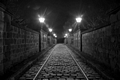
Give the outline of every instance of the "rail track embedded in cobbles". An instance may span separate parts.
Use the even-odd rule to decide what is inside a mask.
[[[41,64],[41,61],[36,63],[36,65],[34,66],[21,77],[20,76],[20,80],[103,80],[99,74],[97,73],[91,68],[84,63],[81,59],[77,59],[76,55],[68,48],[64,45],[63,44],[59,44],[55,46],[51,51],[49,55],[49,56],[46,57],[42,62]]]

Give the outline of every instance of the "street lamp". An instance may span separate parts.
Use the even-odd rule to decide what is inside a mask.
[[[44,23],[45,19],[44,17],[39,17],[39,19],[40,23]]]
[[[41,30],[44,22],[45,24],[45,18],[39,15],[38,14],[39,20],[39,22],[43,24],[41,24]]]
[[[54,32],[54,35],[53,33],[54,37],[58,37],[57,36]]]
[[[40,37],[39,41],[40,39],[39,46],[40,47],[39,51],[41,51],[43,46],[42,45],[42,39],[43,41],[42,36],[43,36],[42,33],[43,23],[45,22],[45,18],[39,15],[38,14],[39,19],[38,17],[40,24],[41,22],[40,34],[40,35],[39,39]]]
[[[53,35],[55,38],[54,37],[54,42],[52,43],[56,43],[56,40],[57,36],[54,32]]]
[[[70,45],[71,43],[71,38],[72,40],[71,35],[73,33],[69,33],[68,42]],[[73,32],[72,31],[71,27],[69,30],[68,28],[69,32]]]
[[[82,35],[80,32],[80,51],[82,51]],[[77,17],[76,20],[76,22],[79,23],[81,23],[82,19],[82,15],[81,17]],[[81,32],[79,25],[79,24],[78,25],[78,27],[80,31]],[[79,44],[79,43],[78,42],[78,44]]]
[[[65,36],[67,37],[68,35],[66,32]]]
[[[55,36],[56,38],[58,37],[56,36]]]
[[[66,45],[68,42],[68,34],[67,32],[64,36],[65,40]]]
[[[50,45],[52,42],[52,38],[51,34],[53,34],[51,32],[53,31],[52,28],[48,28],[48,29],[50,33]]]
[[[69,31],[70,32],[73,30],[70,28]]]
[[[49,28],[49,32],[52,32],[53,31],[52,28]]]
[[[82,21],[82,17],[77,17],[76,20],[77,23],[80,23]]]
[[[64,37],[68,37],[68,36],[67,32],[64,36]]]

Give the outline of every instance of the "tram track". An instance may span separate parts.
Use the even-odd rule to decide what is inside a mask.
[[[33,78],[31,79],[26,79],[29,80],[103,80],[103,79],[99,77],[97,78],[94,77],[96,76],[89,77],[89,75],[85,72],[85,68],[83,67],[86,66],[79,63],[83,63],[77,60],[79,59],[76,59],[76,58],[73,54],[71,50],[67,48],[67,46],[60,44],[61,45],[57,45],[53,48],[48,56]],[[27,80],[25,79],[19,79],[22,80]],[[94,70],[93,73],[95,74],[97,73],[94,73]]]
[[[86,74],[81,67],[74,57],[75,56],[72,56],[71,52],[67,49],[75,62],[81,71],[84,75],[86,79],[87,80],[89,80]],[[67,47],[66,46],[66,48],[67,48]]]
[[[55,50],[53,49],[50,53],[50,54],[45,61],[37,73],[33,79],[34,80],[35,80],[38,75],[46,63],[51,55],[53,54],[51,53]]]

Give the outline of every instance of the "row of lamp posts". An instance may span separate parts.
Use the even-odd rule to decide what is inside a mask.
[[[82,51],[82,36],[80,26],[80,24],[82,20],[82,16],[80,17],[78,17],[75,19],[77,23],[77,26],[75,27],[78,27],[80,32],[80,37],[79,35],[80,39],[80,44],[79,42],[80,46],[80,51]],[[71,40],[70,43],[72,40],[72,38],[74,38],[71,32],[73,31],[71,27],[69,30],[68,28],[69,33],[66,33],[64,36],[65,39],[68,44],[68,40]]]
[[[42,49],[41,46],[42,48],[42,39],[41,41],[42,31],[43,26],[45,23],[45,18],[39,15],[38,14],[39,20],[40,24],[41,22],[40,32],[39,41],[40,39],[39,43],[39,47],[40,47],[39,51],[43,50]],[[53,30],[52,28],[48,28],[49,32],[50,32],[50,36],[53,36],[51,34]],[[54,32],[53,35],[56,39],[57,37],[57,36]],[[50,39],[50,43],[51,45],[51,41]]]

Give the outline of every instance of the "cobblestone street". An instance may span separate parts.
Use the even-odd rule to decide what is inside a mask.
[[[120,0],[80,0],[68,0],[70,1],[64,0],[0,0],[0,79],[5,80],[120,80],[120,44]]]
[[[84,63],[81,59],[77,59],[76,55],[68,48],[64,45],[63,44],[60,44],[56,45],[53,49],[49,51],[49,55],[46,56],[43,61],[39,61],[31,68],[21,77],[20,76],[20,80],[27,80],[25,79],[30,80],[28,79],[33,80],[103,80],[98,73],[97,73],[91,68]]]

